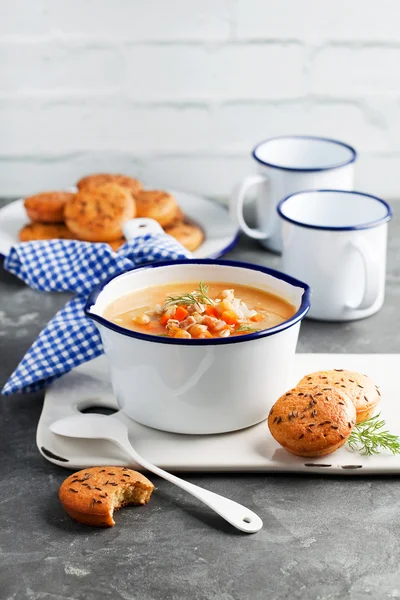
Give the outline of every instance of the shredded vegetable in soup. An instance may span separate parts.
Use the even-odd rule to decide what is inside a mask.
[[[270,328],[292,317],[296,311],[295,307],[285,300],[273,294],[254,288],[236,284],[199,282],[174,284],[140,290],[126,295],[116,300],[107,307],[104,316],[109,320],[125,328],[144,333],[174,338],[191,339],[222,338],[247,334]]]

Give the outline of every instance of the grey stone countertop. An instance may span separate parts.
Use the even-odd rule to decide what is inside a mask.
[[[122,509],[116,516],[116,526],[111,529],[96,529],[79,525],[65,514],[57,498],[58,487],[69,472],[44,460],[36,448],[35,433],[43,402],[43,393],[2,398],[0,403],[1,425],[0,448],[0,600],[145,600],[168,599],[275,600],[282,599],[331,600],[400,599],[400,478],[273,475],[269,474],[188,474],[187,479],[243,503],[260,515],[265,527],[257,535],[240,534],[185,493],[152,476],[157,488],[148,507]],[[335,324],[304,321],[298,347],[299,352],[378,353],[400,353],[400,223],[395,217],[390,226],[386,303],[378,314],[363,321]],[[1,269],[0,274],[0,377],[3,384],[42,328],[68,298],[67,294],[37,293]],[[242,238],[239,244],[227,257],[277,267],[280,259],[264,251],[253,241]]]

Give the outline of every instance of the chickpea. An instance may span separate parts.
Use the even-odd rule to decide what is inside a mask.
[[[198,338],[200,335],[208,330],[207,326],[199,324],[195,324],[190,327],[189,330],[190,333],[193,338]]]
[[[216,307],[218,314],[222,314],[222,312],[229,310],[234,310],[234,308],[232,304],[229,300],[225,299],[221,301]]]
[[[229,301],[233,301],[234,299],[234,289],[228,289],[221,291],[219,295],[218,294],[218,299],[225,300],[223,299],[227,299]]]
[[[209,339],[213,337],[209,332],[205,332],[201,334],[198,337],[198,339]]]
[[[180,338],[189,339],[192,337],[190,333],[189,332],[182,329],[178,329],[174,335],[174,338]]]
[[[142,313],[144,314],[139,314],[133,319],[136,324],[141,325],[145,325],[149,323],[150,321],[150,317],[146,314]]]

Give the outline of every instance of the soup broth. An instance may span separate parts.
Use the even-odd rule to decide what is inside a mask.
[[[195,338],[202,339],[244,335],[271,328],[291,318],[296,313],[296,308],[286,300],[271,293],[251,287],[225,282],[218,283],[188,282],[148,288],[136,291],[117,299],[108,306],[103,314],[105,318],[125,328],[147,334],[189,339]]]

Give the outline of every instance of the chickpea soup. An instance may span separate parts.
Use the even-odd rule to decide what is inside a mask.
[[[186,339],[199,339],[216,338],[243,335],[270,328],[290,319],[296,312],[295,307],[286,300],[271,293],[243,285],[223,282],[207,284],[203,282],[174,283],[157,287],[151,287],[133,292],[115,300],[105,310],[104,317],[109,320],[125,328],[147,334]]]

